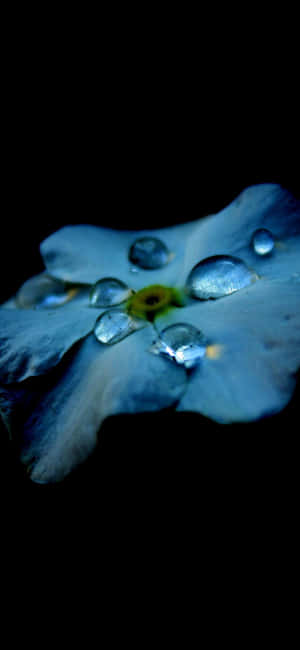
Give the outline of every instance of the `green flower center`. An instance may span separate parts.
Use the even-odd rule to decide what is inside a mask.
[[[179,307],[183,305],[183,297],[179,290],[161,285],[152,285],[142,289],[134,294],[127,302],[127,311],[131,314],[140,318],[144,318],[152,321],[156,316],[166,312],[169,309],[175,306]]]

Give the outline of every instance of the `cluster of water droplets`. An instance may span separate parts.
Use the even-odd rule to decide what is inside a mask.
[[[250,285],[257,280],[258,277],[254,270],[248,267],[240,258],[229,255],[216,255],[204,259],[194,266],[187,278],[186,283],[186,288],[189,295],[193,298],[203,300],[220,298],[233,293]],[[275,245],[275,241],[271,232],[266,229],[257,229],[252,236],[251,245],[253,252],[260,256],[265,256],[271,254]]]
[[[249,286],[258,279],[256,272],[247,266],[243,260],[230,255],[215,255],[202,260],[194,266],[187,278],[185,288],[190,298],[198,300],[205,300],[222,298]],[[187,368],[191,368],[198,364],[205,355],[208,343],[203,333],[187,323],[178,323],[163,330],[150,350],[155,353],[166,356]],[[271,232],[266,229],[257,229],[253,234],[250,245],[254,253],[260,256],[271,255],[275,245],[275,240]]]
[[[144,325],[140,319],[134,317],[121,307],[115,307],[127,301],[134,292],[129,288],[127,284],[116,278],[107,277],[99,280],[91,289],[89,298],[91,307],[102,308],[108,308],[97,318],[94,329],[94,333],[98,341],[103,344],[112,345],[119,342]]]
[[[249,268],[241,259],[228,255],[215,255],[202,260],[194,266],[187,278],[185,288],[190,298],[198,300],[218,299],[231,294],[252,284],[258,277],[253,269]],[[97,319],[94,329],[94,334],[100,343],[110,345],[117,343],[138,329],[145,326],[145,321],[134,316],[124,309],[118,306],[127,301],[134,292],[123,282],[116,278],[106,277],[101,279],[92,286],[87,302],[91,307],[107,309]],[[160,354],[168,357],[186,368],[194,368],[206,354],[207,340],[201,331],[189,324],[180,322],[163,329],[151,350],[155,354]],[[74,299],[84,288],[69,285],[43,273],[28,280],[17,293],[16,302],[20,308],[57,308]],[[136,239],[130,247],[129,256],[132,271],[160,269],[169,263],[173,256],[164,242],[157,238],[148,236]],[[261,227],[254,232],[250,244],[254,253],[259,256],[271,255],[276,242],[271,232]]]

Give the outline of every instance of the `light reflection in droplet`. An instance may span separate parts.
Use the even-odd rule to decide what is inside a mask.
[[[273,250],[275,245],[274,237],[270,231],[262,228],[255,231],[252,240],[252,245],[254,250],[258,255],[262,256],[270,254]]]
[[[218,298],[231,294],[251,284],[257,279],[257,275],[250,269],[246,265],[243,261],[238,258],[227,255],[217,255],[205,259],[201,261],[193,268],[188,277],[186,283],[186,288],[191,297],[202,300]]]
[[[119,342],[131,334],[138,329],[145,326],[145,321],[140,320],[131,316],[125,311],[121,309],[113,309],[106,311],[100,315],[95,324],[94,333],[99,342],[111,345]]]
[[[160,268],[167,264],[171,258],[170,252],[164,242],[157,238],[149,237],[144,237],[136,240],[132,245],[129,252],[129,260],[136,267],[144,269],[152,270]],[[134,267],[131,268],[132,272]]]
[[[193,367],[198,364],[205,355],[207,341],[202,332],[195,327],[187,323],[177,323],[166,328],[161,332],[157,340],[150,349],[154,354],[158,354],[166,356],[181,365],[184,365],[187,369]]]
[[[94,307],[111,307],[120,304],[128,299],[132,293],[131,289],[123,282],[115,278],[111,278],[107,277],[100,280],[92,287],[90,294],[90,304]]]

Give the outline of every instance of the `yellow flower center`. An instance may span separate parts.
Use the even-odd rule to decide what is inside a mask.
[[[178,290],[160,285],[152,285],[142,289],[134,294],[129,300],[127,304],[127,309],[129,313],[138,317],[150,320],[154,320],[155,317],[173,306],[183,306],[183,298]]]

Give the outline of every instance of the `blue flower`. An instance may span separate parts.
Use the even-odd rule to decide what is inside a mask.
[[[106,417],[113,414],[155,411],[170,407],[185,411],[196,411],[220,423],[253,421],[280,411],[291,399],[300,362],[300,203],[279,185],[265,184],[248,188],[220,213],[189,223],[153,231],[118,231],[92,226],[67,226],[47,238],[40,246],[46,272],[24,284],[16,296],[0,308],[0,405],[2,416],[32,480],[41,483],[60,481],[75,467],[86,459],[96,446],[98,430]]]

